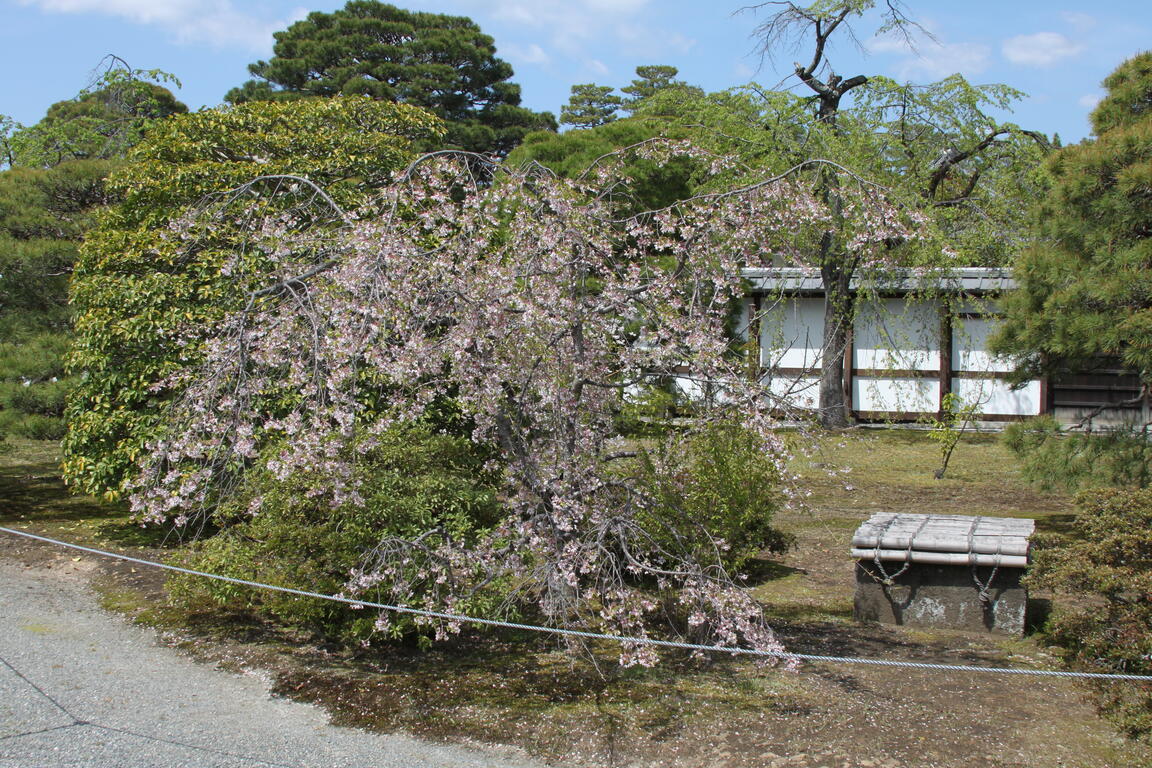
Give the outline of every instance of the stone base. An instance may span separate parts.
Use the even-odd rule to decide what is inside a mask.
[[[988,589],[988,602],[981,601],[971,566],[944,566],[913,564],[888,587],[878,581],[882,577],[874,562],[858,561],[856,571],[857,584],[854,605],[854,616],[857,621],[913,626],[989,631],[1010,634],[1022,634],[1025,628],[1027,593],[1020,583],[1024,568],[999,568]],[[982,583],[987,584],[993,569],[981,566],[975,572]],[[886,562],[883,568],[890,574],[900,570],[902,563]]]

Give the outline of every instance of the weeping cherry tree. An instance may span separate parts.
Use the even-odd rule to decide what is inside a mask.
[[[320,479],[310,492],[335,504],[359,503],[355,464],[387,430],[450,401],[468,418],[473,442],[490,448],[504,481],[502,522],[466,541],[434,529],[416,537],[383,536],[348,578],[345,594],[453,613],[477,590],[498,585],[508,606],[526,606],[540,622],[638,637],[677,636],[728,646],[781,650],[759,607],[721,563],[728,543],[645,489],[631,470],[638,446],[621,438],[617,418],[623,400],[653,380],[674,378],[694,399],[694,430],[735,419],[772,461],[786,486],[785,447],[775,429],[786,404],[772,400],[749,371],[730,325],[743,291],[741,269],[819,241],[829,226],[853,223],[847,243],[865,262],[890,259],[892,242],[914,238],[915,224],[876,188],[831,163],[820,162],[839,177],[843,202],[835,212],[798,182],[800,168],[722,193],[703,195],[643,214],[621,215],[620,197],[629,194],[629,161],[690,157],[704,175],[727,173],[733,161],[675,142],[651,141],[603,158],[576,180],[559,179],[541,170],[490,166],[478,156],[442,152],[420,159],[383,191],[370,216],[348,217],[317,189],[306,198],[328,218],[264,205],[260,185],[247,185],[173,227],[171,235],[193,250],[220,221],[247,221],[251,236],[223,269],[263,275],[263,283],[217,326],[187,328],[182,344],[199,352],[159,388],[173,397],[162,436],[143,453],[131,497],[143,519],[193,526],[204,521],[257,461],[282,480],[304,473]],[[624,644],[621,663],[653,664],[657,656],[650,646]],[[428,621],[439,638],[460,631],[456,621]],[[386,630],[393,618],[384,614],[376,624]],[[260,515],[259,496],[247,510]],[[296,194],[309,183],[295,179]]]

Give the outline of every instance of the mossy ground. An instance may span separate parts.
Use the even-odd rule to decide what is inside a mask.
[[[190,615],[163,602],[163,574],[122,562],[102,562],[93,577],[107,607],[161,628],[173,643],[226,669],[259,668],[271,675],[275,693],[323,703],[339,723],[445,740],[512,745],[563,765],[760,766],[1072,766],[1098,768],[1152,764],[1148,750],[1125,741],[1093,713],[1088,690],[1070,682],[814,664],[794,673],[727,658],[704,661],[674,656],[657,669],[620,669],[609,646],[590,649],[596,664],[538,636],[474,634],[428,651],[386,644],[365,648],[341,648],[267,624],[254,616],[205,610]],[[751,585],[788,647],[800,652],[973,664],[1051,667],[1059,663],[1036,638],[856,625],[852,620],[853,564],[847,552],[851,532],[864,518],[879,510],[1036,517],[1041,528],[1060,532],[1073,511],[1065,496],[1037,493],[1022,480],[1015,459],[989,435],[968,436],[958,447],[946,478],[936,481],[937,447],[917,432],[861,430],[827,439],[792,464],[809,494],[804,508],[783,512],[777,522],[797,536],[798,546],[785,556],[762,563]],[[173,537],[132,525],[123,506],[70,496],[59,481],[54,444],[22,441],[0,457],[0,524],[146,557],[164,557]],[[0,555],[48,567],[59,554],[50,548],[0,537]]]

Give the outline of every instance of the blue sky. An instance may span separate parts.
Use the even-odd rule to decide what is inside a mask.
[[[875,19],[868,16],[857,23],[858,46],[843,37],[830,53],[839,74],[877,74],[925,83],[958,71],[975,83],[1005,83],[1028,93],[1010,118],[1025,127],[1058,134],[1069,143],[1089,134],[1087,115],[1102,92],[1099,82],[1126,58],[1152,47],[1152,3],[1147,0],[1105,0],[1092,4],[1039,0],[906,1],[905,10],[933,34],[911,49],[901,41],[874,37]],[[0,111],[28,125],[38,120],[51,103],[75,95],[104,55],[112,52],[138,68],[159,68],[175,74],[184,83],[177,95],[192,108],[216,105],[228,89],[248,79],[246,64],[271,55],[272,33],[314,10],[333,11],[344,3],[323,0],[0,0],[0,65],[6,74],[0,85]],[[752,33],[765,13],[738,12],[741,3],[706,3],[695,0],[405,0],[406,8],[470,16],[496,41],[499,55],[513,64],[527,107],[559,113],[573,83],[626,86],[638,64],[671,64],[680,68],[680,77],[709,91],[756,81],[768,86],[797,84],[786,78],[793,60],[809,55],[808,51],[779,50],[774,61],[761,61]]]

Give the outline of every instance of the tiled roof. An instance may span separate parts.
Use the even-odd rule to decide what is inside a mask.
[[[877,279],[853,279],[851,286],[856,291],[866,282],[870,290],[889,293],[909,293],[919,290],[932,289],[955,293],[981,294],[1002,292],[1017,287],[1009,269],[1002,268],[968,267],[924,272],[905,270],[896,271]],[[753,292],[766,293],[823,293],[823,282],[818,269],[795,267],[772,267],[768,268],[750,268],[742,271],[743,277],[749,281]]]

